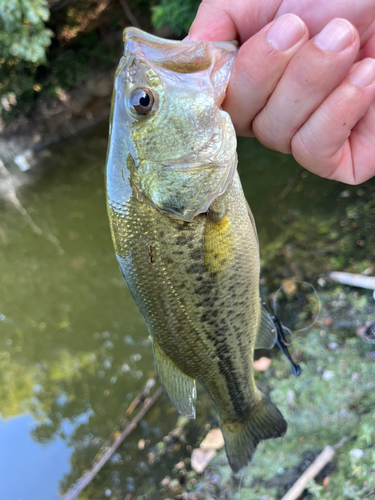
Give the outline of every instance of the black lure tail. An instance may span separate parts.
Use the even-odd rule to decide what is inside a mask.
[[[279,320],[275,315],[270,315],[271,318],[275,326],[277,334],[276,344],[289,361],[291,364],[291,371],[293,375],[298,376],[301,374],[301,369],[300,365],[296,364],[293,360],[288,350],[285,336],[283,327]]]

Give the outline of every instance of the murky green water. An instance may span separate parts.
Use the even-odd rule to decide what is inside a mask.
[[[154,370],[147,330],[117,267],[107,221],[104,187],[104,169],[107,130],[100,128],[91,133],[59,144],[39,155],[38,164],[31,171],[17,176],[24,183],[17,191],[18,199],[27,212],[27,218],[9,201],[0,201],[0,474],[1,500],[54,500],[65,492],[90,464],[100,446],[110,434],[136,393]],[[374,232],[373,226],[364,227],[361,237],[358,217],[348,215],[353,200],[367,195],[358,188],[345,186],[318,178],[304,171],[291,158],[264,149],[252,140],[239,140],[240,172],[246,195],[257,222],[267,287],[269,292],[282,277],[294,276],[314,282],[327,268],[338,268],[349,261],[359,273],[372,263],[373,253],[368,242]],[[159,482],[186,453],[185,447],[154,465],[147,462],[147,452],[176,425],[178,415],[163,396],[80,498],[95,499],[137,498],[137,493],[153,488],[156,493],[149,498],[158,498]],[[197,422],[202,425],[215,416],[210,405],[204,397]],[[140,438],[151,441],[144,451],[137,449]],[[349,241],[346,253],[339,250],[346,237]],[[321,249],[316,243],[317,238],[322,240]],[[309,233],[314,244],[309,246]]]

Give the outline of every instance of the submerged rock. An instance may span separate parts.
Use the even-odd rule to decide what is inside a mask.
[[[224,445],[224,440],[222,432],[219,428],[215,428],[210,431],[202,442],[200,446],[201,449],[211,449],[216,450],[221,449]]]
[[[191,461],[191,466],[196,472],[200,474],[205,470],[209,463],[215,455],[216,451],[212,449],[205,449],[197,448],[199,449],[194,449],[192,454]]]
[[[216,450],[223,448],[224,444],[224,440],[222,432],[219,428],[215,428],[210,431],[202,442],[200,448],[194,449],[192,454],[191,461],[191,466],[197,473],[201,473],[205,470],[209,463],[216,454]]]

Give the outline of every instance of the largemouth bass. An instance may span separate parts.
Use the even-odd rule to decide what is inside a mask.
[[[278,409],[256,387],[253,374],[254,348],[272,347],[276,336],[275,329],[268,313],[262,309],[259,294],[259,252],[256,228],[237,173],[236,137],[229,115],[220,108],[236,53],[235,44],[206,42],[193,43],[164,40],[129,27],[124,33],[125,50],[116,74],[112,108],[107,167],[108,212],[116,255],[123,275],[145,320],[151,336],[158,375],[171,402],[180,414],[195,418],[196,380],[200,381],[215,403],[224,437],[227,456],[233,470],[237,471],[249,462],[260,440],[281,436],[286,432],[287,424]]]

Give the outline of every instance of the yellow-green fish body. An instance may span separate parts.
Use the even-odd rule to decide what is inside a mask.
[[[232,44],[173,42],[153,37],[133,28],[125,30],[125,52],[116,76],[107,167],[108,210],[117,259],[125,279],[145,320],[152,338],[156,365],[160,379],[172,403],[181,414],[195,418],[196,379],[207,389],[217,408],[229,461],[235,472],[248,463],[259,440],[284,435],[287,424],[277,409],[256,387],[253,375],[253,355],[255,347],[271,347],[275,339],[272,322],[259,303],[259,252],[256,230],[236,169],[236,144],[234,130],[228,115],[219,108],[226,87],[236,50]]]

